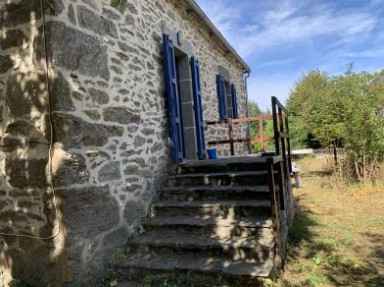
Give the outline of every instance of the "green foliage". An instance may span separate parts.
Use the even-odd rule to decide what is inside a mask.
[[[307,146],[308,142],[308,135],[311,131],[308,121],[308,117],[311,115],[312,101],[320,96],[320,95],[325,94],[328,86],[329,76],[325,73],[316,70],[304,75],[296,82],[287,102],[287,107],[290,112],[290,132],[292,139],[291,145],[295,148],[302,148]]]
[[[114,254],[112,261],[112,265],[121,265],[125,261],[127,257],[123,249],[121,248],[116,248]]]
[[[127,0],[111,0],[110,5],[115,8],[121,11],[122,12],[123,12],[126,6],[127,2]]]
[[[254,117],[267,114],[271,114],[271,112],[270,111],[262,112],[257,103],[253,101],[249,101],[248,106],[249,117]],[[269,121],[264,121],[263,125],[264,127],[264,137],[273,136],[274,132],[273,127],[273,123],[270,119]],[[260,136],[259,135],[259,126],[258,122],[251,122],[250,125],[251,132],[251,136],[252,138]],[[253,142],[252,145],[252,152],[255,153],[262,151],[261,147],[260,147],[259,143]],[[267,142],[265,147],[264,150],[274,150],[274,145],[272,140],[271,142]]]
[[[384,70],[379,73],[371,73],[365,72],[353,73],[353,64],[350,64],[344,75],[332,76],[319,71],[312,71],[302,76],[293,89],[288,100],[287,106],[291,113],[291,132],[294,147],[303,146],[308,138],[308,134],[312,134],[324,147],[330,146],[337,147],[344,146],[348,152],[344,168],[348,169],[356,179],[363,181],[371,172],[377,162],[384,162],[384,118],[383,114],[384,100]]]

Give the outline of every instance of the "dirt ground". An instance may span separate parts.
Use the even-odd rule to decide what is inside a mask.
[[[295,189],[294,193],[296,201],[296,218],[290,232],[291,240],[288,251],[289,257],[286,263],[282,279],[277,284],[270,283],[278,287],[293,286],[312,286],[316,287],[325,286],[384,286],[384,186],[361,186],[357,185],[347,186],[341,183],[337,183],[331,175],[326,172],[326,158],[306,158],[296,162],[301,170],[301,189]]]

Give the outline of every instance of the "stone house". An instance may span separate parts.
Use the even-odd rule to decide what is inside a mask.
[[[227,132],[224,128],[204,128],[204,121],[246,116],[246,92],[245,77],[251,70],[192,0],[0,0],[0,265],[2,281],[14,277],[36,286],[74,286],[75,282],[86,282],[102,277],[112,256],[137,229],[140,219],[148,214],[153,199],[174,162],[205,158],[208,141],[225,137]],[[236,144],[236,155],[249,153],[247,144]],[[229,148],[223,145],[219,150],[219,156],[229,155]],[[237,130],[238,136],[246,136],[247,128]]]

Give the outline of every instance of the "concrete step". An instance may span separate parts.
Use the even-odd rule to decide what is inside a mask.
[[[219,257],[235,261],[252,262],[263,262],[271,257],[270,252],[273,252],[274,243],[272,233],[272,229],[269,236],[242,238],[231,237],[209,236],[191,235],[187,233],[161,234],[163,233],[149,234],[145,234],[129,239],[127,246],[127,252],[131,258],[138,258],[158,256],[164,256],[177,254],[187,256],[200,256]]]
[[[156,234],[160,232],[164,234],[173,234],[177,232],[180,234],[186,234],[213,237],[237,237],[241,238],[250,236],[256,238],[260,238],[264,236],[269,236],[272,225],[272,221],[270,217],[248,218],[245,217],[240,219],[227,218],[219,217],[215,218],[211,217],[206,217],[174,216],[164,215],[166,216],[157,216],[141,223],[142,229],[148,233]]]
[[[222,187],[214,186],[205,186],[187,187],[181,186],[164,188],[158,192],[158,196],[159,200],[167,200],[190,201],[202,201],[209,200],[207,201],[218,200],[255,200],[259,199],[266,200],[270,199],[269,189],[269,185],[260,185],[258,186],[220,186]]]
[[[155,216],[182,216],[203,217],[205,216],[230,218],[253,217],[257,217],[261,215],[269,215],[271,207],[269,200],[240,200],[236,201],[161,201],[157,202],[152,205],[152,215]]]
[[[268,171],[243,171],[241,172],[231,172],[209,173],[197,173],[181,174],[169,176],[168,185],[169,187],[176,186],[243,186],[268,185]]]
[[[276,162],[278,157],[247,156],[237,157],[223,158],[216,160],[208,160],[192,161],[179,164],[175,172],[178,173],[196,173],[219,172],[225,172],[248,171],[258,171],[265,170],[271,162]]]
[[[143,278],[148,275],[152,278],[182,278],[187,279],[189,284],[194,282],[215,284],[213,283],[232,282],[231,286],[260,286],[261,278],[266,278],[272,274],[274,269],[272,257],[262,263],[251,263],[228,260],[219,257],[199,256],[193,256],[174,255],[170,256],[153,256],[146,258],[128,258],[120,269],[123,272],[130,278]]]

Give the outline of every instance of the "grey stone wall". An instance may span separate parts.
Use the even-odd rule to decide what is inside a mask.
[[[57,286],[91,281],[102,277],[116,247],[124,244],[128,236],[136,232],[139,220],[148,214],[149,207],[171,164],[161,45],[162,31],[166,28],[176,32],[182,30],[194,53],[200,61],[205,121],[219,119],[216,86],[216,76],[219,64],[229,71],[232,80],[237,86],[240,117],[245,115],[244,86],[242,68],[193,13],[189,13],[181,0],[128,0],[125,6],[118,9],[111,6],[110,0],[44,0],[46,48],[44,43],[40,0],[7,0],[6,5],[0,4],[1,33],[0,52],[0,112],[2,110],[0,164],[0,231],[44,237],[56,235],[60,224],[60,234],[50,241],[0,236],[0,267],[7,273],[36,286],[47,286],[48,282]],[[48,162],[50,136],[46,71],[48,73],[53,127],[52,170],[60,217],[56,220],[49,181],[50,176]],[[226,138],[227,130],[223,128],[212,128],[207,131],[206,139]],[[237,145],[237,154],[246,152],[246,145]],[[229,154],[229,146],[220,148],[220,155]],[[245,128],[237,130],[238,136],[245,136]]]
[[[35,51],[42,49],[42,36],[40,29],[42,22],[42,15],[40,1],[34,0],[8,0],[0,2],[0,186],[0,233],[24,235],[35,237],[50,237],[58,232],[58,223],[55,216],[51,190],[48,183],[48,162],[50,131],[48,123],[48,104],[45,62],[44,58],[35,59]],[[8,236],[0,235],[0,286],[13,277],[28,278],[30,282],[36,285],[42,282],[48,282],[54,277],[59,281],[66,281],[65,275],[59,270],[65,266],[64,257],[60,249],[61,236],[51,240],[40,240],[24,237]]]

